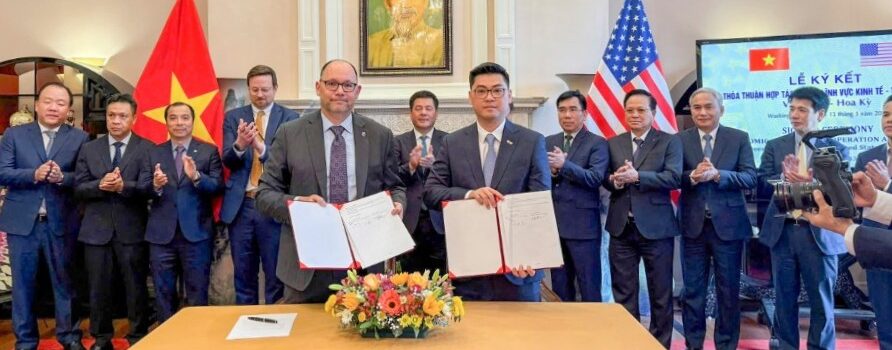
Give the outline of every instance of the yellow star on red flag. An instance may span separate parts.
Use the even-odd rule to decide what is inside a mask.
[[[160,123],[166,124],[166,116],[163,114],[167,106],[176,102],[183,102],[189,104],[194,110],[193,136],[203,141],[214,144],[215,142],[202,119],[202,116],[205,110],[219,91],[218,89],[208,92],[190,97],[183,88],[178,79],[175,73],[173,73],[171,79],[170,98],[168,104],[149,110],[145,111],[144,114],[151,119]]]

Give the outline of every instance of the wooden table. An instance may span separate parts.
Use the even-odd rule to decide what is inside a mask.
[[[192,307],[183,309],[131,348],[135,350],[162,349],[211,349],[215,350],[244,349],[345,349],[357,350],[405,348],[461,350],[476,349],[631,349],[642,350],[663,348],[638,321],[633,318],[618,304],[589,303],[520,303],[498,302],[465,302],[467,314],[461,322],[431,331],[425,339],[365,339],[353,330],[341,330],[337,319],[324,312],[321,304],[248,306],[224,306]],[[240,315],[263,313],[292,313],[298,314],[289,337],[258,339],[230,340],[225,339]]]

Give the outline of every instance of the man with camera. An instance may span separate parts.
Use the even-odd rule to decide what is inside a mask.
[[[799,322],[798,297],[800,293],[800,280],[807,293],[811,310],[808,337],[808,346],[829,349],[834,347],[835,339],[833,304],[833,289],[837,276],[837,255],[845,252],[846,248],[842,237],[812,226],[801,218],[802,210],[795,210],[785,213],[779,210],[773,197],[767,209],[761,230],[760,241],[770,248],[773,280],[776,297],[774,334],[780,342],[780,349],[799,349]],[[767,141],[758,172],[760,182],[781,180],[790,184],[813,182],[813,172],[810,168],[813,151],[802,142],[804,134],[818,129],[818,124],[825,116],[830,100],[823,90],[813,87],[802,87],[791,92],[788,101],[790,122],[795,132]],[[817,148],[834,146],[843,159],[848,159],[848,151],[845,146],[831,139],[819,139],[814,143]]]
[[[887,166],[890,162],[889,143],[892,138],[892,95],[885,101],[880,125],[886,137],[886,142],[864,151],[858,155],[854,171],[863,171],[876,190],[887,192],[892,191],[890,184],[890,173]],[[880,269],[866,269],[867,280],[871,303],[876,315],[878,337],[882,348],[887,349],[892,349],[892,294],[878,291],[888,291],[892,286],[892,271]],[[869,220],[865,220],[861,223],[866,226],[884,228],[892,228],[888,223],[880,223]]]
[[[812,193],[818,208],[817,212],[804,212],[803,217],[807,219],[811,225],[836,233],[844,237],[847,251],[857,257],[861,265],[868,269],[872,268],[892,270],[892,255],[888,254],[892,247],[892,230],[855,224],[851,218],[841,218],[833,216],[833,209],[826,201],[821,191],[816,190]],[[863,219],[869,220],[888,225],[892,223],[892,194],[875,189],[865,173],[859,172],[853,175],[852,187],[855,205],[864,208]]]

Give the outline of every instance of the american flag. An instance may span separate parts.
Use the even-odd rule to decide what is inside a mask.
[[[595,125],[591,130],[608,138],[629,130],[624,118],[623,99],[626,93],[634,89],[644,89],[651,93],[657,101],[657,109],[655,113],[654,128],[670,133],[677,133],[677,125],[671,98],[662,70],[648,20],[641,0],[626,0],[613,29],[608,43],[588,93],[588,109]]]
[[[892,65],[892,42],[885,42],[883,43],[866,43],[860,44],[860,63],[862,67],[869,66],[888,66]]]

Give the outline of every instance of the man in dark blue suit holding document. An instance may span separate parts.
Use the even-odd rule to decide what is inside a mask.
[[[429,208],[440,208],[441,202],[465,199],[475,199],[479,204],[489,208],[494,207],[504,195],[527,192],[550,190],[551,182],[543,135],[519,126],[507,120],[512,100],[508,73],[501,65],[485,62],[471,70],[469,78],[470,88],[469,99],[477,118],[477,122],[446,136],[440,149],[436,151],[436,160],[426,183],[425,202]],[[467,300],[539,301],[540,297],[540,282],[545,272],[535,271],[527,266],[510,266],[511,274],[455,279],[456,294]],[[447,247],[449,235],[447,226]]]

